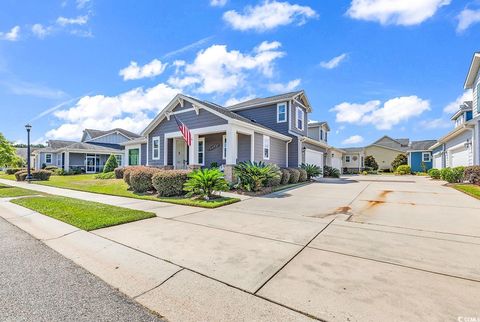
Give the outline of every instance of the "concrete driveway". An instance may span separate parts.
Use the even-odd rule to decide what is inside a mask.
[[[269,196],[249,199],[223,208],[175,216],[166,213],[156,218],[99,230],[94,233],[183,268],[154,290],[137,297],[138,301],[152,307],[171,321],[197,320],[200,315],[206,320],[244,319],[255,320],[284,320],[319,319],[333,321],[358,320],[455,320],[459,317],[480,317],[480,201],[424,177],[360,176],[333,180],[326,180]]]

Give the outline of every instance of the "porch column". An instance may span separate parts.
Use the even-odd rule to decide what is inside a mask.
[[[197,134],[193,134],[192,132],[192,143],[190,147],[189,148],[189,161],[188,166],[190,169],[194,169],[199,167],[198,160],[198,143],[199,135]]]
[[[69,172],[69,152],[65,152],[64,168],[65,171],[68,172]]]
[[[234,181],[233,171],[233,167],[234,167],[237,161],[238,150],[238,137],[236,129],[229,125],[226,132],[227,149],[226,154],[226,163],[224,171],[225,179],[230,182]]]

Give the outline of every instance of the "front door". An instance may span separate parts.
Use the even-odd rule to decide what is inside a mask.
[[[139,149],[130,149],[129,152],[129,159],[128,163],[130,166],[134,166],[139,165]]]
[[[95,173],[96,171],[96,157],[94,156],[86,156],[86,173]]]
[[[176,139],[174,140],[175,148],[174,161],[175,169],[186,169],[187,167],[187,153],[186,142],[182,139]]]

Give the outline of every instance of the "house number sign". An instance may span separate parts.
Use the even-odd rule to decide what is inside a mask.
[[[220,144],[216,143],[218,144],[213,144],[209,146],[207,150],[210,151],[212,151],[218,148],[219,146],[220,148]]]

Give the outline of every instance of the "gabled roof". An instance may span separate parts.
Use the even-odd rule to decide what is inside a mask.
[[[426,151],[436,143],[437,143],[437,140],[422,140],[420,141],[412,141],[410,146],[408,150],[411,151]]]
[[[318,122],[319,121],[315,121],[313,122],[309,122],[308,124],[308,128],[312,128],[319,127],[325,125],[328,131],[330,131],[330,128],[327,122],[326,121],[322,121]]]
[[[115,129],[107,130],[86,129],[85,128],[84,133],[84,134],[82,138],[82,142],[88,141],[96,138],[108,135],[113,133],[117,133],[117,132],[130,139],[132,139],[140,137],[141,136],[137,134],[120,128],[113,128]],[[87,134],[90,138],[87,140],[85,138]]]
[[[374,146],[378,146],[399,151],[406,151],[409,144],[410,140],[407,138],[394,139],[386,135],[385,135],[379,139],[366,147]],[[385,139],[389,139],[388,140],[387,142],[381,142]]]
[[[352,147],[350,148],[342,148],[342,150],[343,150],[347,153],[356,153],[363,152],[364,148],[360,147]]]
[[[226,107],[230,110],[234,110],[246,108],[251,107],[262,106],[280,102],[295,99],[299,97],[303,98],[306,104],[304,104],[306,107],[308,112],[311,112],[311,107],[307,97],[306,96],[304,90],[297,91],[281,94],[263,98],[255,98]]]
[[[480,52],[476,52],[473,56],[467,76],[464,85],[464,89],[469,89],[473,88],[475,80],[477,76],[480,66]]]
[[[81,150],[85,150],[86,152],[91,151],[103,152],[107,153],[111,152],[112,153],[117,153],[122,150],[120,150],[112,148],[89,143],[79,142],[75,142],[75,143],[59,149],[56,151]]]
[[[471,111],[472,110],[473,102],[471,101],[464,101],[460,106],[458,111],[453,114],[451,118],[451,120],[455,120],[462,114],[467,111]]]

